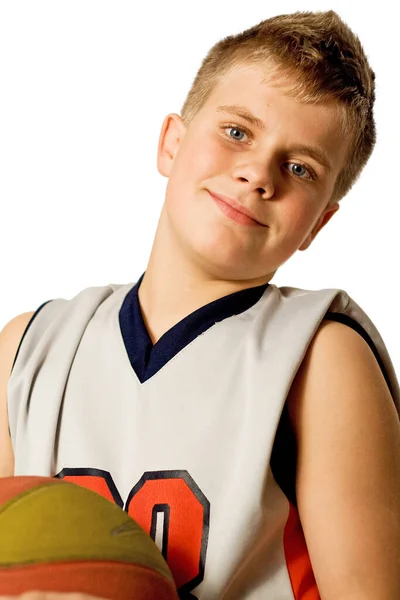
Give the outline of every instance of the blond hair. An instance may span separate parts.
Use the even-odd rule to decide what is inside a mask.
[[[341,117],[342,133],[350,142],[345,164],[337,178],[330,202],[339,201],[345,196],[357,180],[371,155],[376,142],[376,129],[373,113],[375,97],[375,74],[369,64],[359,39],[333,10],[323,12],[298,12],[287,15],[280,15],[263,21],[239,34],[225,37],[213,46],[203,60],[181,110],[182,120],[188,125],[204,105],[215,86],[234,68],[249,64],[274,65],[277,71],[286,76],[291,84],[286,93],[305,103],[314,103],[336,101]]]

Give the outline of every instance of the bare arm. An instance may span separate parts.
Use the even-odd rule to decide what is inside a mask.
[[[296,487],[299,513],[315,576],[322,600],[398,600],[400,596],[400,427],[398,415],[388,388],[378,364],[368,344],[352,329],[340,323],[326,321],[322,325],[311,345],[293,384],[288,403],[289,412],[296,434],[298,449]]]
[[[14,475],[14,459],[8,425],[7,394],[7,387],[14,360],[20,341],[27,326],[34,312],[28,312],[20,315],[11,320],[3,329],[0,333],[0,477],[6,477]]]

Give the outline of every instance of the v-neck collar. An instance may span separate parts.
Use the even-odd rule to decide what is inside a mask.
[[[261,297],[269,284],[238,291],[211,302],[191,313],[173,326],[153,345],[143,319],[138,296],[138,291],[145,273],[141,277],[125,297],[119,313],[119,320],[121,332],[127,353],[132,367],[141,383],[147,381],[193,340],[216,323],[224,319],[241,313],[253,306]]]

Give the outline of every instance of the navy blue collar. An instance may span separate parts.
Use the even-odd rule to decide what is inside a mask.
[[[122,336],[130,362],[140,382],[144,382],[150,378],[189,343],[217,322],[245,311],[255,304],[261,297],[269,284],[265,284],[233,293],[211,302],[191,313],[171,328],[153,345],[142,316],[138,295],[139,288],[144,276],[144,272],[139,280],[126,296],[120,310],[119,319]]]

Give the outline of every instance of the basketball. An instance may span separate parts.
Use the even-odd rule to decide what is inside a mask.
[[[172,575],[160,551],[149,535],[122,509],[97,493],[61,479],[30,476],[20,476],[0,479],[0,594],[21,594],[30,590],[62,592],[79,592],[114,600],[177,600],[178,596]]]

